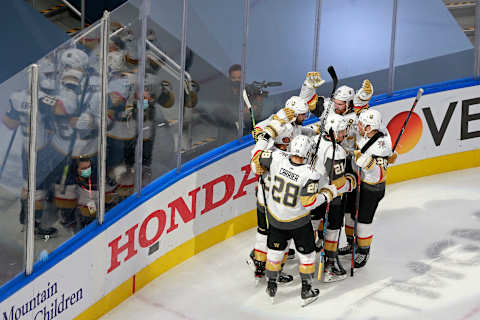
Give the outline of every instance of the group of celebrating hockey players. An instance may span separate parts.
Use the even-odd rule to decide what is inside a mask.
[[[381,115],[376,109],[369,109],[369,102],[373,94],[373,87],[369,80],[363,81],[362,87],[356,91],[348,86],[339,86],[330,98],[319,97],[315,90],[324,83],[319,72],[308,72],[299,96],[293,96],[286,101],[284,108],[257,125],[252,133],[257,143],[252,151],[251,168],[259,177],[257,189],[257,218],[258,224],[255,245],[247,262],[253,267],[257,282],[265,276],[267,281],[266,293],[273,299],[277,291],[277,283],[289,283],[294,277],[283,272],[283,267],[289,255],[298,256],[301,282],[301,292],[302,306],[318,299],[319,289],[311,289],[316,267],[316,253],[320,251],[319,280],[323,277],[324,283],[347,279],[347,274],[338,256],[352,254],[352,270],[364,267],[369,259],[373,233],[372,223],[378,205],[384,196],[387,166],[396,160],[397,154],[393,152],[390,135],[382,123]],[[301,126],[310,111],[320,119],[315,125]],[[347,244],[339,249],[340,232],[344,223]]]
[[[99,39],[87,39],[76,47],[61,50],[42,59],[39,64],[39,108],[37,126],[37,167],[35,201],[35,234],[43,239],[57,235],[57,228],[41,226],[43,212],[49,207],[54,207],[59,214],[60,222],[63,227],[74,231],[95,220],[98,209],[98,147],[101,100],[101,78],[99,72]],[[137,137],[137,99],[138,49],[131,32],[127,30],[112,38],[109,45],[108,68],[107,142],[107,181],[105,199],[107,210],[126,197],[133,193],[135,174],[135,152]],[[156,127],[161,127],[153,121],[162,122],[162,138],[163,154],[170,159],[173,151],[173,137],[169,130],[169,125],[156,110],[160,107],[170,108],[174,103],[174,97],[170,83],[160,77],[158,64],[149,59],[146,66],[144,100],[143,163],[144,183],[148,183]],[[19,127],[24,136],[22,149],[23,179],[27,179],[30,89],[26,89],[12,93],[10,97],[10,108],[2,119],[5,126],[13,131]],[[20,223],[25,225],[27,205],[27,191],[25,186],[21,198]],[[52,206],[47,205],[48,200],[52,200]]]

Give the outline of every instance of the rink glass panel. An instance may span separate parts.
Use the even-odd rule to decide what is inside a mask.
[[[316,0],[303,1],[301,6],[291,1],[283,0],[277,1],[269,0],[260,2],[250,1],[250,8],[249,13],[246,87],[255,110],[255,116],[257,123],[264,119],[281,108],[289,96],[299,94],[299,90],[307,72],[311,71],[313,63],[316,7]],[[261,89],[263,93],[254,86],[253,81],[281,82],[281,85]],[[328,81],[326,69],[322,70],[322,76]],[[249,121],[245,127],[251,130],[251,125]],[[250,118],[247,113],[245,117]]]
[[[178,30],[181,30],[183,8],[182,1],[167,0],[159,2],[151,1],[151,9],[147,25],[146,53],[144,84],[146,102],[144,112],[142,165],[142,187],[176,167],[179,133],[179,110],[181,102],[180,95],[180,77],[181,73],[180,62],[180,40]],[[138,7],[142,1],[133,1],[139,3]],[[168,20],[164,19],[167,14]]]
[[[39,69],[39,90],[37,126],[37,196],[42,200],[37,202],[36,219],[37,225],[34,249],[35,261],[48,254],[87,225],[95,221],[99,209],[98,196],[98,152],[101,98],[100,37],[101,33],[100,25],[96,24],[88,33],[62,45],[38,61]],[[111,192],[115,191],[110,187],[106,187]]]
[[[30,123],[30,97],[28,88],[29,72],[29,67],[18,73],[0,86],[0,93],[3,103],[1,104],[2,122],[0,126],[0,131],[3,138],[0,144],[0,150],[2,155],[0,173],[0,208],[2,212],[0,219],[0,251],[2,255],[0,262],[0,286],[24,270],[26,219],[20,219],[23,201],[26,213],[27,179],[28,157],[28,135]]]
[[[400,90],[417,86],[423,86],[428,84],[470,77],[474,77],[474,62],[475,64],[473,41],[468,37],[473,34],[472,30],[464,32],[463,27],[473,27],[475,23],[475,6],[452,9],[448,9],[442,2],[420,2],[413,0],[406,1],[398,1],[398,7],[395,58],[395,83],[394,90]],[[426,16],[426,8],[434,14]],[[419,10],[411,10],[415,6]]]
[[[188,1],[187,19],[186,70],[191,76],[193,81],[190,94],[185,94],[183,133],[181,142],[182,164],[216,147],[237,139],[239,127],[239,114],[241,70],[234,71],[235,75],[233,81],[229,78],[229,68],[236,64],[241,64],[242,59],[243,19],[243,1],[226,1],[215,0],[207,6],[203,3],[196,1]]]

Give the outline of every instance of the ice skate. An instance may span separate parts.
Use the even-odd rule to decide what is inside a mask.
[[[293,280],[293,276],[286,273],[282,271],[281,271],[278,279],[279,285],[286,285],[292,282]]]
[[[36,223],[35,228],[35,236],[39,239],[45,240],[45,241],[51,238],[57,237],[56,236],[58,231],[57,229],[52,227],[42,228],[39,223]]]
[[[263,279],[265,275],[265,267],[266,263],[261,261],[256,260],[254,254],[254,250],[252,250],[246,262],[254,273],[255,279],[255,285],[258,285],[261,279]]]
[[[275,279],[269,279],[267,285],[266,292],[270,298],[273,305],[274,302],[274,299],[276,295],[277,289],[277,283]]]
[[[342,266],[339,261],[338,258],[328,258],[327,256],[327,261],[326,261],[323,273],[323,282],[333,282],[343,280],[347,278],[347,273]]]
[[[308,305],[318,299],[319,293],[319,289],[312,289],[311,282],[311,281],[306,280],[302,280],[301,299],[301,303],[302,307],[304,307]]]
[[[355,269],[361,268],[365,266],[368,260],[370,255],[369,252],[369,248],[367,249],[358,249],[355,255],[354,266]]]

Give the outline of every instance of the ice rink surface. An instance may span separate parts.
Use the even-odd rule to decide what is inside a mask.
[[[374,238],[370,259],[366,267],[356,272],[355,276],[340,282],[325,284],[314,280],[313,286],[320,289],[320,298],[303,309],[300,305],[300,284],[297,259],[288,261],[285,270],[296,277],[292,284],[278,289],[276,300],[273,306],[265,291],[265,281],[256,286],[253,275],[245,261],[255,241],[255,229],[251,229],[225,241],[193,257],[157,278],[102,318],[119,320],[124,319],[250,319],[434,319],[471,320],[480,318],[480,168],[472,168],[388,185],[386,195],[380,204],[374,223]],[[350,264],[347,258],[341,260],[348,273]]]

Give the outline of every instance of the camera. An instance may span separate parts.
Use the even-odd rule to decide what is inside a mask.
[[[272,87],[281,86],[283,82],[270,82],[264,81],[260,82],[256,81],[254,81],[250,84],[245,84],[245,89],[249,97],[264,97],[268,96],[269,92],[265,90],[265,88]]]

